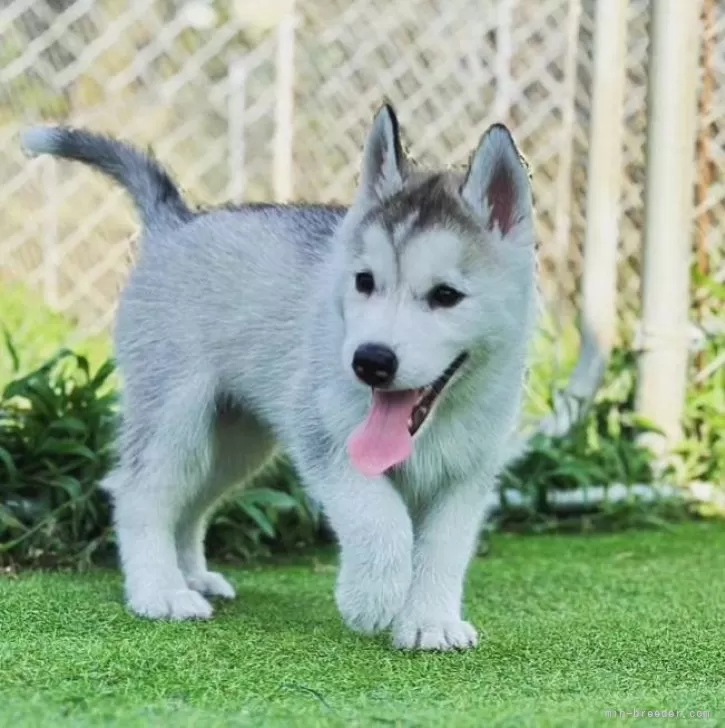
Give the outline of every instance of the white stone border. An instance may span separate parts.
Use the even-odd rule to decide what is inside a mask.
[[[653,503],[667,499],[681,500],[686,503],[703,503],[725,508],[725,489],[718,488],[712,483],[695,481],[687,486],[680,487],[669,484],[640,484],[626,485],[617,483],[606,486],[599,485],[571,490],[556,490],[547,492],[547,502],[553,513],[571,513],[591,510],[606,503],[611,504],[620,503],[634,496],[647,503]],[[506,489],[502,494],[508,508],[521,509],[533,507],[533,499],[514,489]],[[501,499],[497,493],[492,495],[490,515],[494,515],[501,512]]]

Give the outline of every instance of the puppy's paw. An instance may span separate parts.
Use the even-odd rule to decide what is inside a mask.
[[[396,648],[407,650],[445,651],[467,649],[475,647],[478,643],[478,635],[476,629],[468,622],[458,619],[449,619],[425,621],[403,619],[395,622],[393,633],[393,643]]]
[[[355,632],[371,635],[386,629],[390,626],[394,618],[403,606],[410,577],[402,574],[398,579],[374,579],[367,575],[363,576],[342,572],[336,590],[336,603],[346,625]]]
[[[212,607],[207,600],[196,591],[189,589],[180,589],[178,590],[163,590],[151,593],[130,596],[128,603],[131,610],[140,616],[152,619],[168,619],[176,621],[194,619],[210,619],[213,613]]]
[[[220,573],[207,571],[201,573],[190,575],[186,577],[186,582],[189,588],[201,594],[208,596],[216,596],[228,599],[234,599],[236,595],[235,589]]]

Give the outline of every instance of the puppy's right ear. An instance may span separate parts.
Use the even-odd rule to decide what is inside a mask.
[[[391,196],[402,188],[406,173],[407,161],[401,144],[398,120],[392,106],[388,102],[380,108],[375,117],[364,147],[359,192],[363,197],[371,202],[377,203]]]

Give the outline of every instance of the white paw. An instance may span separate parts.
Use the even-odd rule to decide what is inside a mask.
[[[429,622],[413,621],[403,621],[396,623],[393,633],[393,643],[395,647],[407,650],[435,650],[439,651],[460,650],[475,647],[478,642],[478,635],[476,629],[468,622],[458,619],[450,619],[448,620],[433,620]]]
[[[208,571],[192,575],[186,576],[186,582],[189,588],[207,596],[216,596],[228,599],[234,599],[236,595],[234,587],[219,573]]]
[[[338,581],[336,592],[336,601],[340,612],[347,626],[354,631],[369,635],[386,629],[403,606],[409,582],[409,576],[404,579],[384,579],[356,578],[353,573],[343,574]]]
[[[183,620],[192,619],[209,619],[213,613],[212,605],[196,591],[189,589],[158,591],[129,598],[129,608],[139,616],[155,619]]]

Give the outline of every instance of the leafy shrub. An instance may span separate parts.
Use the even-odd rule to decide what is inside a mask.
[[[210,554],[220,560],[246,560],[271,553],[290,552],[312,544],[326,537],[320,512],[308,499],[290,462],[285,457],[279,456],[253,478],[252,482],[218,512],[212,521],[207,539],[207,547]]]
[[[641,436],[658,430],[634,412],[637,368],[637,352],[618,348],[613,353],[603,384],[582,419],[564,436],[536,435],[527,456],[508,469],[501,478],[503,497],[501,520],[504,527],[549,530],[557,528],[607,528],[648,525],[684,515],[682,504],[675,501],[651,503],[642,501],[634,496],[623,502],[602,504],[583,513],[578,509],[569,515],[557,513],[552,504],[552,494],[559,491],[586,490],[593,486],[651,484],[655,479],[652,453],[639,441]],[[504,499],[507,489],[518,491],[524,497],[525,507],[515,507]]]
[[[108,541],[108,508],[98,492],[98,482],[109,466],[111,455],[110,447],[115,413],[115,394],[103,388],[114,367],[108,362],[93,373],[84,357],[63,349],[48,362],[28,375],[13,380],[4,388],[0,402],[0,485],[2,492],[0,503],[0,557],[39,563],[62,560],[68,557],[87,563],[95,550]],[[12,344],[8,338],[8,349],[18,365]]]
[[[685,436],[671,463],[671,473],[682,481],[705,481],[725,487],[725,323],[722,312],[725,308],[725,283],[717,281],[714,277],[695,274],[695,303],[708,322],[704,343],[693,364],[683,425]]]

